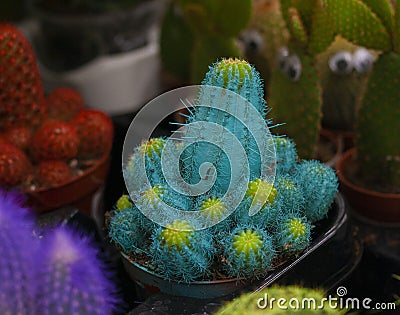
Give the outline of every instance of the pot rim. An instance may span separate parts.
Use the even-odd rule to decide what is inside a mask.
[[[386,193],[377,191],[363,187],[357,185],[353,183],[346,177],[345,170],[345,165],[349,160],[354,159],[357,153],[356,148],[352,148],[344,152],[340,160],[336,163],[337,175],[339,180],[352,189],[360,193],[365,194],[371,195],[378,198],[391,199],[395,200],[400,199],[400,194],[392,193]]]

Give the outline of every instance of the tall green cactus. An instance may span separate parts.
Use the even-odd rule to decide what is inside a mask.
[[[360,164],[360,171],[362,176],[373,182],[378,182],[380,189],[398,192],[400,185],[400,147],[399,143],[400,135],[400,95],[399,84],[400,72],[399,35],[400,1],[393,1],[393,7],[389,0],[376,1],[368,0],[361,1],[355,0],[323,0],[330,20],[334,28],[335,32],[348,39],[356,44],[382,51],[373,68],[366,87],[366,91],[361,101],[361,107],[359,111],[356,126],[356,136],[357,158]]]
[[[282,49],[277,65],[272,69],[271,76],[269,102],[272,108],[271,114],[278,123],[285,122],[283,126],[276,129],[279,133],[286,134],[294,139],[298,148],[299,156],[306,159],[313,155],[318,137],[321,115],[321,90],[315,55],[326,49],[333,39],[333,31],[326,25],[325,17],[326,13],[323,9],[321,1],[311,1],[281,0],[281,6],[282,15],[291,36],[287,51]]]
[[[180,80],[184,82],[200,83],[210,64],[219,58],[240,56],[241,54],[235,43],[235,38],[239,33],[247,24],[250,18],[251,12],[251,0],[176,0],[172,2],[163,22],[160,41],[161,51],[161,58],[165,69],[172,73]]]

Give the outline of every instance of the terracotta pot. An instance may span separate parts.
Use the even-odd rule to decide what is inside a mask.
[[[352,209],[356,212],[363,216],[377,221],[395,223],[400,223],[400,194],[387,193],[383,193],[367,189],[354,184],[346,176],[350,168],[355,166],[355,160],[356,150],[354,148],[345,152],[336,166],[339,179],[341,183],[341,189],[346,197]]]
[[[65,206],[73,206],[85,213],[89,215],[95,216],[98,204],[96,206],[96,198],[101,191],[109,169],[110,159],[109,154],[105,155],[93,166],[84,171],[80,176],[72,178],[71,180],[59,186],[52,188],[43,188],[32,191],[25,192],[28,197],[27,204],[38,213],[43,213]]]

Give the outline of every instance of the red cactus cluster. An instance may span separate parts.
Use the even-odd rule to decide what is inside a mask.
[[[24,190],[55,187],[63,184],[82,173],[83,168],[96,164],[99,159],[110,152],[113,138],[113,125],[109,116],[97,110],[85,109],[82,96],[75,90],[65,87],[56,88],[45,98],[35,57],[29,43],[20,31],[10,24],[0,24],[0,187],[13,187],[18,186]]]

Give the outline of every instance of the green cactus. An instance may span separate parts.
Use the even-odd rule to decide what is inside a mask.
[[[274,285],[274,286],[264,289],[255,293],[248,293],[244,294],[225,305],[218,310],[214,315],[221,315],[225,314],[234,315],[240,315],[245,314],[249,315],[266,314],[285,314],[292,313],[300,315],[335,314],[345,314],[346,310],[330,306],[327,298],[322,290],[318,289],[305,288],[297,286],[286,286],[286,287]],[[282,298],[286,301],[283,308],[278,306],[277,301]],[[303,304],[310,307],[302,307],[303,300],[312,302],[309,304]],[[319,308],[317,307],[323,304],[324,308]],[[294,303],[289,303],[290,300]],[[297,300],[299,304],[297,306]]]
[[[400,93],[399,86],[400,70],[399,35],[400,1],[394,1],[392,6],[390,1],[378,1],[366,0],[362,1],[354,0],[342,0],[336,1],[324,0],[328,14],[336,33],[357,44],[382,51],[374,65],[366,86],[365,93],[362,97],[356,124],[356,138],[357,156],[360,166],[360,173],[368,186],[374,185],[375,189],[392,192],[399,192],[400,182],[400,128],[398,123],[400,119]]]
[[[283,126],[277,127],[277,132],[288,135],[296,142],[299,155],[302,159],[312,157],[316,147],[320,125],[321,113],[322,93],[317,69],[316,54],[326,49],[333,39],[333,34],[330,28],[326,26],[325,17],[326,13],[320,1],[281,0],[282,15],[291,36],[287,49],[282,50],[278,58],[278,64],[272,69],[271,76],[269,102],[272,108],[271,114],[278,123],[286,122]]]
[[[354,131],[356,116],[356,112],[360,104],[360,98],[364,91],[369,73],[376,54],[359,46],[353,44],[338,35],[332,44],[323,53],[318,55],[318,68],[320,76],[320,80],[323,92],[322,96],[323,100],[322,111],[322,126],[328,129],[346,131]],[[365,68],[354,66],[354,62],[364,62]],[[363,56],[358,53],[362,51],[365,52]]]
[[[232,1],[222,0],[208,0],[204,1],[194,0],[176,0],[172,2],[163,22],[160,41],[161,45],[161,58],[166,70],[170,72],[183,82],[189,82],[199,84],[203,78],[203,74],[207,71],[209,65],[217,59],[224,57],[237,57],[241,55],[239,49],[235,43],[235,38],[239,33],[247,24],[250,18],[251,12],[251,0],[236,0]]]

